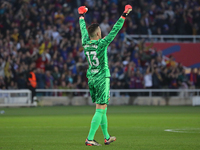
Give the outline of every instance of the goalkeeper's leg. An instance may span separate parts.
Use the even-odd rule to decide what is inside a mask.
[[[109,145],[110,143],[115,141],[116,139],[116,137],[114,136],[110,136],[108,132],[108,128],[107,115],[106,116],[107,111],[107,107],[106,106],[105,111],[102,117],[101,126],[104,137],[105,138],[104,143],[105,145]]]
[[[106,116],[107,111],[107,107],[106,106],[105,111],[102,117],[101,124],[100,123],[102,131],[105,139],[109,139],[110,137],[110,136],[108,132],[108,128],[107,115]]]
[[[99,127],[100,123],[102,119],[102,117],[104,113],[105,110],[103,109],[96,109],[96,111],[92,119],[91,123],[90,132],[89,130],[88,140],[90,141],[94,140],[94,136],[96,132]]]
[[[88,137],[86,140],[86,145],[94,146],[89,144],[91,144],[90,141],[93,142],[91,141],[95,142],[94,141],[96,142],[94,139],[95,134],[97,130],[98,129],[102,119],[102,117],[105,111],[105,109],[107,106],[107,104],[102,104],[104,105],[98,104],[96,104],[96,111],[91,122],[91,125]],[[97,146],[96,144],[95,146]]]

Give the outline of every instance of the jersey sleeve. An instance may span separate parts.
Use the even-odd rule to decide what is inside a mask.
[[[101,43],[105,46],[109,45],[114,39],[122,27],[124,23],[125,17],[121,16],[115,24],[110,32],[106,37],[101,40]]]
[[[89,37],[88,32],[86,28],[86,24],[84,18],[85,17],[80,17],[79,20],[80,27],[81,33],[82,45],[85,45],[86,43],[89,39]]]

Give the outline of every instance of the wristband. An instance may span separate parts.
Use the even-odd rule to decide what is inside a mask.
[[[122,15],[123,17],[127,17],[127,13],[123,13]]]

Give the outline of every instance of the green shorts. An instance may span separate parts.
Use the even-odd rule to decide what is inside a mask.
[[[110,96],[110,78],[90,78],[89,77],[88,82],[90,93],[92,100],[93,104],[95,102],[97,104],[109,104]]]

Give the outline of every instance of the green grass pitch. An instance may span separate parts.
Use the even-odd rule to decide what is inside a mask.
[[[115,106],[108,106],[108,113],[109,133],[117,137],[116,141],[107,146],[103,145],[104,139],[101,128],[98,129],[95,138],[103,146],[99,147],[86,147],[84,143],[88,133],[91,120],[95,110],[94,106],[62,106],[58,107],[47,107],[25,108],[0,108],[0,110],[4,110],[5,114],[0,114],[0,150],[83,150],[87,149],[120,150],[200,150],[200,107],[184,106]],[[166,132],[167,128],[171,132]]]

